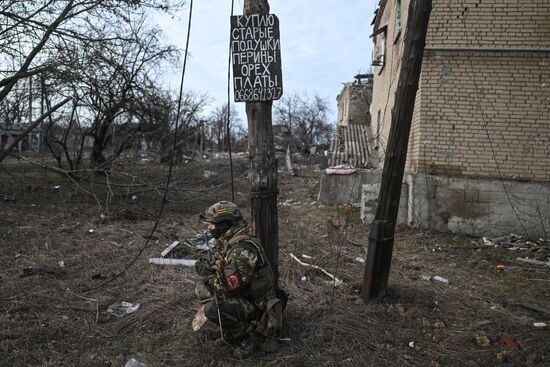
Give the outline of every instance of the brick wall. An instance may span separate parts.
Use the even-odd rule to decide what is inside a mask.
[[[412,171],[486,177],[502,177],[518,179],[550,180],[550,53],[468,52],[426,52],[424,59],[421,89],[421,105],[413,129],[408,167]]]
[[[419,90],[417,96],[410,136],[407,169],[412,171],[458,175],[550,181],[550,51],[550,0],[466,0],[460,1],[434,0]],[[402,50],[403,34],[395,41],[395,1],[388,1],[378,22],[380,28],[387,25],[386,40],[386,61],[384,67],[374,67],[373,101],[371,106],[372,124],[372,136],[376,136],[378,111],[381,111],[380,154],[384,153],[390,126]],[[539,49],[540,52],[483,51],[479,48],[500,49]],[[402,24],[406,25],[408,1],[402,0],[401,11]],[[432,48],[472,48],[478,51],[454,51],[428,50]]]
[[[434,47],[481,47],[546,48],[550,47],[550,1],[542,0],[433,0],[433,5],[427,41],[428,45]]]

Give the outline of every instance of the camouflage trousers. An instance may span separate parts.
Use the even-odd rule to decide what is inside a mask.
[[[218,302],[220,313],[218,318],[218,307],[214,299],[207,302],[204,308],[205,316],[214,324],[219,325],[220,319],[224,335],[225,339],[236,341],[250,335],[254,329],[253,322],[257,321],[262,315],[252,303],[242,298],[237,297],[233,298],[223,298],[219,297]]]

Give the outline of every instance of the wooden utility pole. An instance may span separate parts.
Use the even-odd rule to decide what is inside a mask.
[[[274,271],[276,286],[278,282],[278,222],[277,199],[278,194],[277,171],[277,163],[275,157],[272,123],[272,101],[263,101],[261,102],[246,102],[246,111],[248,122],[248,140],[250,160],[250,183],[252,231],[262,242],[267,257]],[[261,14],[269,14],[269,5],[267,0],[244,0],[244,15]]]
[[[427,31],[432,5],[432,0],[410,0],[407,25],[404,36],[404,44],[399,77],[391,119],[391,125],[385,158],[381,184],[375,218],[371,225],[369,236],[367,257],[361,294],[363,300],[367,302],[372,299],[385,295],[389,276],[394,238],[394,231],[398,213],[401,189],[407,153],[409,134],[420,76]]]

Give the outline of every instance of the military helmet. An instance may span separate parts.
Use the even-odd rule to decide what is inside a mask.
[[[214,204],[208,208],[203,216],[203,220],[210,223],[220,223],[224,221],[239,221],[243,219],[239,209],[234,203],[227,201],[221,201]]]

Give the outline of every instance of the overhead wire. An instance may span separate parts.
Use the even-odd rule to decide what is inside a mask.
[[[186,69],[188,54],[190,35],[192,20],[193,0],[190,0],[189,14],[187,31],[186,44],[184,53],[184,57],[179,91],[179,95],[174,133],[173,148],[170,160],[169,169],[164,192],[161,204],[155,223],[144,245],[134,257],[122,270],[106,281],[96,286],[85,289],[81,292],[87,292],[101,288],[114,281],[128,270],[140,257],[148,246],[157,228],[163,213],[164,207],[166,202],[170,184],[177,142],[179,119],[181,109],[183,92],[184,81]]]

